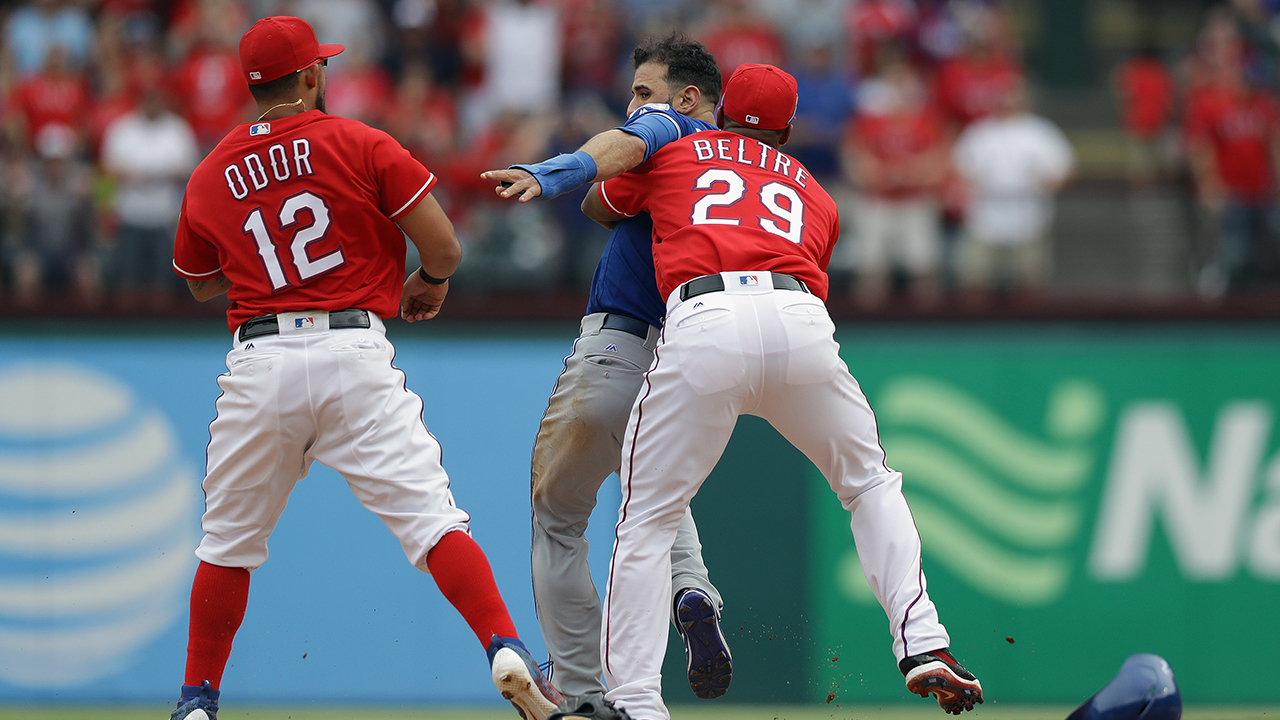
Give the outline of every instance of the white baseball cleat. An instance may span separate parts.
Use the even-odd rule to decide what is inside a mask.
[[[532,657],[522,645],[510,638],[499,638],[494,636],[489,649],[493,682],[504,698],[510,701],[525,720],[546,720],[564,700],[563,696],[545,677]]]

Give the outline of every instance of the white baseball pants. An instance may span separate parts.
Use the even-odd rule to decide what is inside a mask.
[[[888,617],[896,658],[949,646],[949,639],[925,590],[919,535],[901,489],[901,474],[886,467],[874,416],[860,388],[839,356],[833,324],[821,300],[805,292],[773,289],[769,272],[721,273],[727,289],[680,300],[678,288],[668,301],[668,315],[654,360],[631,414],[624,442],[621,473],[622,500],[605,604],[601,652],[609,698],[637,720],[667,720],[670,716],[661,698],[661,676],[671,593],[670,550],[685,509],[722,454],[740,414],[762,416],[816,465],[851,515],[851,528],[866,578]]]
[[[455,505],[441,461],[441,447],[422,422],[423,400],[406,388],[404,373],[392,365],[394,351],[380,319],[370,314],[371,329],[327,329],[327,320],[305,330],[280,333],[236,341],[227,358],[228,373],[217,378],[223,392],[216,402],[217,416],[211,425],[205,481],[206,509],[201,522],[205,535],[195,553],[202,560],[216,565],[254,569],[268,559],[267,541],[283,511],[294,485],[305,476],[314,460],[339,471],[363,506],[378,515],[400,542],[409,562],[426,572],[426,554],[448,531],[468,531],[469,516]]]

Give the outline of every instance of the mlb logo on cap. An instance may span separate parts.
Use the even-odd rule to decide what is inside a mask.
[[[297,17],[285,16],[260,18],[242,37],[239,48],[242,70],[248,84],[259,84],[269,82],[309,67],[321,59],[334,56],[344,51],[344,46],[335,44],[322,45],[318,43],[314,30],[307,22]]]
[[[733,72],[725,86],[721,98],[720,111],[729,118],[741,124],[768,130],[781,130],[791,125],[795,117],[798,101],[797,82],[792,75],[772,65],[758,64],[742,64]]]

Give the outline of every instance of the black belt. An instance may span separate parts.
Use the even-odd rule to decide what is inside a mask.
[[[683,301],[696,296],[726,290],[723,277],[718,274],[698,277],[683,284],[680,288],[680,299]],[[808,290],[800,280],[789,274],[777,273],[772,273],[773,288],[787,290],[808,292]]]
[[[328,312],[329,324],[330,329],[370,328],[371,324],[368,311],[361,309],[346,309]],[[280,333],[277,315],[271,314],[252,318],[241,325],[238,330],[238,336],[241,341],[256,337]]]
[[[617,330],[631,334],[642,339],[647,339],[651,325],[644,321],[624,315],[612,313],[607,313],[601,327],[605,329]]]

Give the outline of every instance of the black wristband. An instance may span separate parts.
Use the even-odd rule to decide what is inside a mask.
[[[424,268],[420,266],[419,270],[417,272],[418,276],[425,282],[429,284],[438,285],[442,284],[448,281],[449,278],[436,278],[426,273]]]

